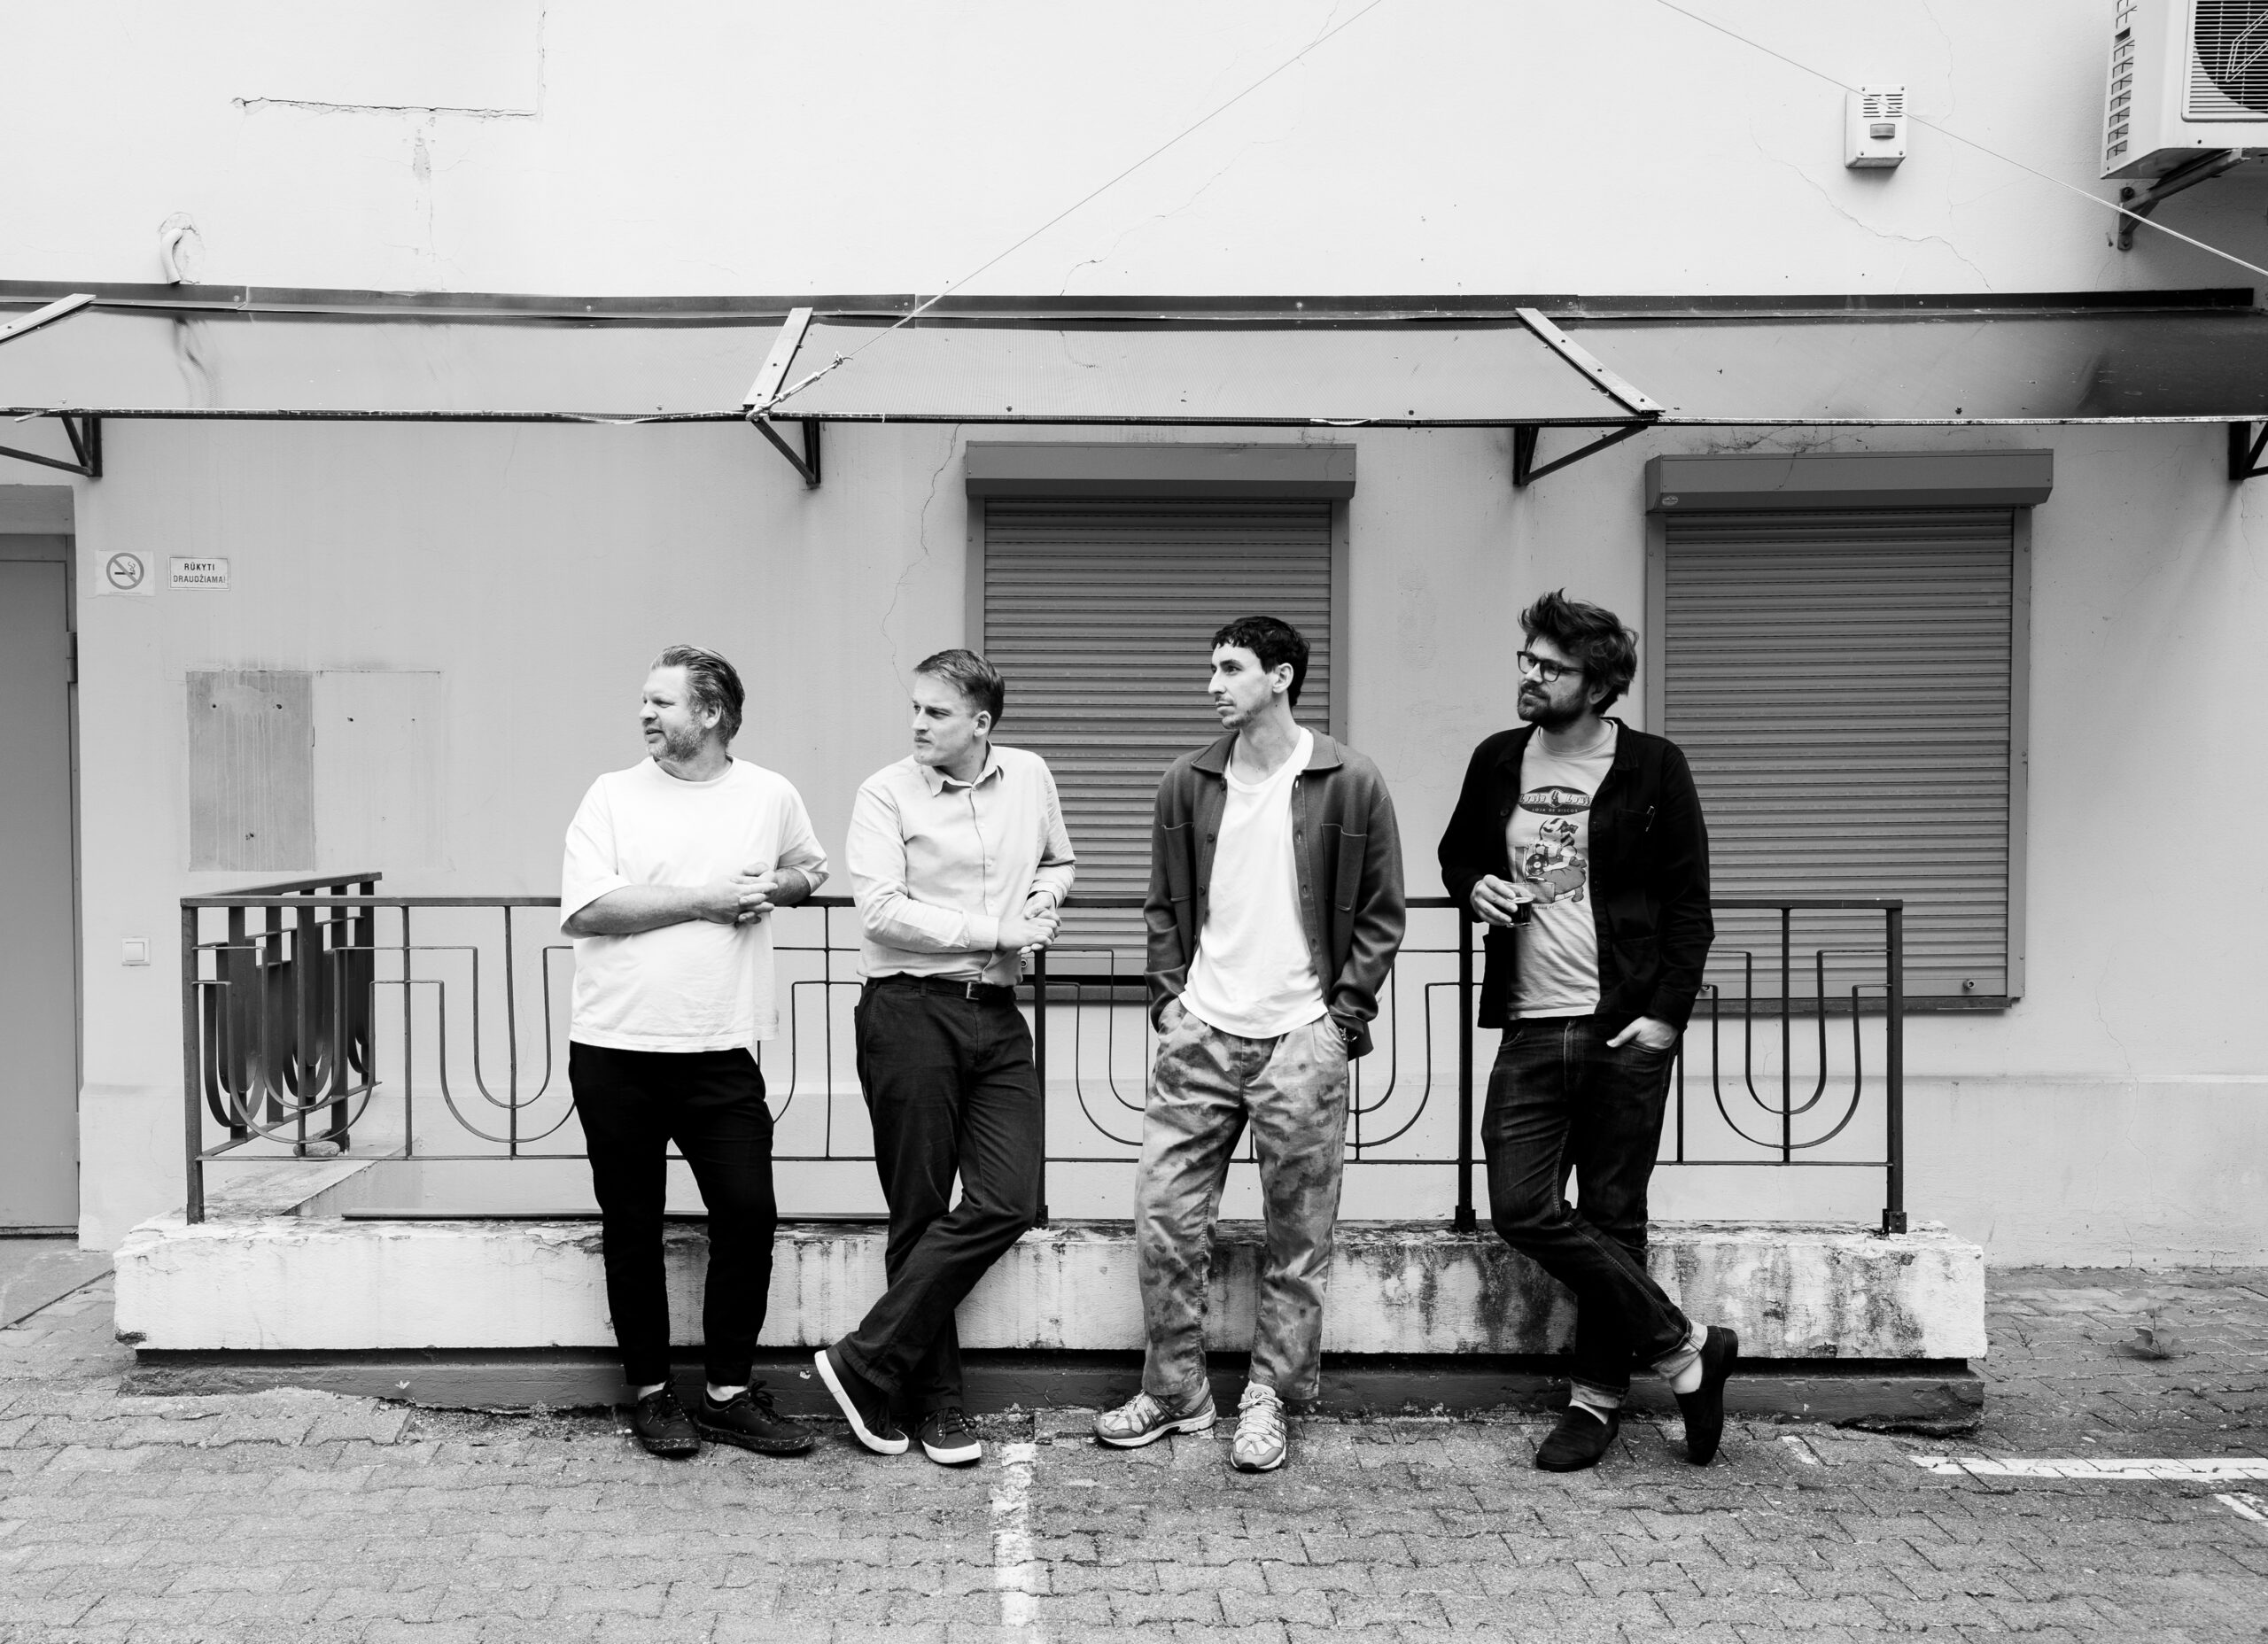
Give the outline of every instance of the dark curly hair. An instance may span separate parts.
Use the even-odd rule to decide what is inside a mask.
[[[1296,707],[1308,670],[1310,648],[1308,640],[1295,628],[1276,617],[1254,615],[1237,619],[1221,627],[1212,638],[1211,649],[1227,646],[1250,649],[1265,671],[1287,663],[1293,669],[1288,693],[1289,704]]]
[[[1611,611],[1593,604],[1567,599],[1563,589],[1544,594],[1520,613],[1519,623],[1529,641],[1539,636],[1550,640],[1578,664],[1590,686],[1606,686],[1605,694],[1595,705],[1602,713],[1621,697],[1634,679],[1638,662],[1638,635]]]

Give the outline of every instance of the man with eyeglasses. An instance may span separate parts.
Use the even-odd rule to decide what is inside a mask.
[[[1570,1405],[1534,1458],[1542,1470],[1565,1472],[1596,1465],[1613,1442],[1635,1362],[1668,1378],[1685,1421],[1689,1460],[1707,1463],[1721,1441],[1725,1384],[1738,1355],[1733,1330],[1692,1324],[1646,1270],[1647,1198],[1678,1041],[1697,995],[1713,936],[1705,826],[1687,761],[1675,745],[1604,716],[1635,678],[1637,639],[1611,611],[1548,593],[1523,611],[1518,713],[1526,725],[1487,738],[1475,751],[1439,854],[1448,891],[1488,925],[1479,1025],[1503,1030],[1482,1115],[1493,1223],[1503,1237],[1573,1291],[1578,1308]],[[1569,1205],[1564,1189],[1572,1173],[1580,1203]]]

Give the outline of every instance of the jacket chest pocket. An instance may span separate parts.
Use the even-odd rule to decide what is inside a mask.
[[[1168,896],[1174,903],[1192,901],[1194,883],[1194,838],[1192,827],[1187,824],[1169,824],[1160,827],[1158,843]]]
[[[1360,889],[1368,845],[1368,834],[1342,832],[1338,835],[1331,900],[1340,911],[1350,911],[1355,907]]]

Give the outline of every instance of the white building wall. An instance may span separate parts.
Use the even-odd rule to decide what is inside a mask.
[[[27,153],[68,131],[68,159],[0,174],[8,278],[154,281],[161,221],[187,213],[206,283],[607,294],[932,291],[975,268],[1353,13],[1322,3],[1097,10],[1026,4],[812,7],[413,0],[328,8],[321,28],[276,0],[210,8],[38,9],[11,19],[0,115]],[[112,424],[105,480],[76,483],[81,572],[112,547],[229,556],[234,589],[82,603],[86,942],[85,1237],[102,1245],[179,1197],[176,897],[245,877],[187,873],[184,677],[208,666],[439,671],[449,720],[438,825],[393,842],[401,888],[545,893],[560,826],[592,772],[632,759],[631,693],[654,648],[689,632],[740,658],[757,702],[742,750],[794,775],[834,846],[857,778],[897,752],[905,667],[960,636],[965,511],[951,430],[830,429],[826,486],[811,493],[746,430]],[[2006,1014],[1917,1017],[1910,1031],[1916,1214],[1946,1217],[2005,1260],[2268,1260],[2268,1023],[2254,1001],[2268,901],[2252,819],[2262,809],[2264,503],[2224,478],[2219,429],[1651,434],[1514,494],[1503,432],[1362,432],[1348,647],[1353,740],[1381,756],[1402,805],[1418,888],[1472,741],[1511,717],[1505,630],[1520,601],[1548,585],[1641,609],[1640,463],[1656,452],[1799,443],[1849,449],[2054,444],[2058,487],[2035,520],[2028,996]],[[1391,0],[1134,176],[988,269],[970,291],[1045,293],[2021,291],[2244,284],[2249,273],[2146,229],[2133,253],[2111,252],[2093,165],[2108,3],[1823,7],[1787,0],[1715,0],[1711,17],[1836,77],[1907,85],[1913,108],[2023,165],[1921,128],[1896,173],[1843,169],[1840,91],[1647,0],[1565,8]],[[2268,173],[2238,172],[2168,206],[2167,223],[2262,262]],[[1667,1177],[1658,1210],[1706,1208],[1705,1179]],[[134,971],[114,962],[122,935],[151,935],[160,963]]]
[[[632,294],[933,291],[976,269],[1355,14],[1352,0],[1166,0],[1134,10],[1021,0],[811,5],[672,0],[629,8],[601,0],[339,0],[315,16],[284,0],[218,0],[206,6],[20,7],[0,70],[0,111],[24,144],[69,133],[68,162],[10,167],[0,185],[12,278],[156,280],[159,223],[185,212],[202,232],[204,279],[219,284]],[[996,292],[1803,292],[2052,290],[2244,283],[2256,276],[2147,230],[2137,253],[2110,253],[2096,172],[2110,0],[1821,5],[1805,0],[1712,0],[1694,6],[1753,47],[1650,0],[1387,0],[1133,176],[989,268],[971,289]],[[1759,47],[1847,83],[1905,84],[1911,111],[1969,141],[1918,127],[1897,171],[1845,170],[1842,91]],[[2261,264],[2268,172],[2246,171],[2188,194],[2164,221]]]

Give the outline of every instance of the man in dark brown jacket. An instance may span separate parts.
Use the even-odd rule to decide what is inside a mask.
[[[1149,1002],[1161,1039],[1146,1115],[1134,1214],[1147,1346],[1142,1392],[1095,1423],[1101,1442],[1125,1448],[1215,1424],[1202,1342],[1211,1233],[1228,1165],[1247,1121],[1252,1123],[1262,1178],[1267,1241],[1250,1374],[1231,1459],[1240,1470],[1270,1471],[1285,1460],[1284,1400],[1313,1399],[1318,1388],[1324,1293],[1341,1179],[1350,1059],[1368,1052],[1380,992],[1403,934],[1404,906],[1399,843],[1391,797],[1371,761],[1293,718],[1309,652],[1298,631],[1272,617],[1244,617],[1214,636],[1210,694],[1226,736],[1171,765],[1156,795],[1147,920]]]

